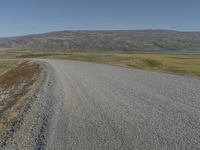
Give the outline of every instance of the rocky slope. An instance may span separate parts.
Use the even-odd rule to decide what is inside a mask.
[[[47,50],[66,51],[72,50],[83,51],[109,51],[113,50],[126,51],[152,51],[150,52],[159,51],[200,51],[200,32],[182,32],[167,30],[131,30],[129,31],[65,31],[53,32],[42,34],[31,35],[15,37],[7,38],[0,38],[0,48],[14,48],[37,49]]]

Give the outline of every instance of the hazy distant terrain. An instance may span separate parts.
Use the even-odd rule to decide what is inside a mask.
[[[31,35],[15,37],[7,38],[0,38],[0,48],[10,48],[45,49],[50,49],[58,51],[65,50],[65,51],[69,50],[88,51],[107,51],[112,50],[127,51],[129,52],[134,51],[153,51],[151,52],[158,51],[174,51],[178,52],[183,51],[200,51],[200,32],[182,32],[167,30],[131,30],[129,31],[65,31],[53,32],[42,34]]]

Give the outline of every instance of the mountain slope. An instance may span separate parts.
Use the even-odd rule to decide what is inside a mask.
[[[100,50],[104,51],[105,50],[110,50],[133,51],[169,51],[196,50],[200,50],[200,32],[182,32],[167,30],[128,30],[126,31],[63,31],[40,34],[23,36],[6,38],[0,38],[0,48],[18,48],[37,49],[41,49],[72,50],[77,50],[81,51],[88,50],[93,50],[95,51]]]

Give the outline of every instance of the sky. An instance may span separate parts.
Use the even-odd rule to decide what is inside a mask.
[[[69,30],[126,30],[149,29],[167,29],[183,31],[200,31],[200,0],[0,0],[0,37],[6,37],[30,34],[43,33],[52,31]]]

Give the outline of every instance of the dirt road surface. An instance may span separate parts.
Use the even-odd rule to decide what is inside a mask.
[[[39,109],[44,111],[38,118],[43,118],[37,120],[38,124],[34,125],[30,122],[35,130],[39,131],[32,142],[28,142],[33,136],[17,142],[18,148],[30,149],[30,143],[35,144],[35,149],[66,150],[70,149],[79,150],[135,150],[142,150],[146,149],[161,150],[179,150],[200,149],[200,80],[193,78],[183,77],[175,75],[151,72],[136,69],[132,69],[92,63],[74,61],[56,60],[41,60],[49,65],[49,71],[51,72],[50,83],[48,90],[46,89],[43,99],[46,99],[45,104]],[[23,128],[16,137],[19,137],[20,132],[24,132],[23,138],[27,133]]]

